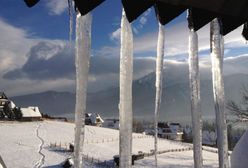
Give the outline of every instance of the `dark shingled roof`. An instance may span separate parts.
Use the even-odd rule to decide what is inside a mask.
[[[189,23],[189,27],[194,29],[196,31],[208,23],[215,18],[219,18],[221,22],[222,26],[222,34],[225,35],[248,21],[248,0],[192,0],[121,0],[129,22],[133,21],[149,8],[154,6],[156,13],[157,17],[161,24],[165,25],[185,11],[185,10],[190,9],[189,12],[190,16]],[[76,7],[83,16],[102,3],[105,0],[74,0]],[[24,0],[29,7],[33,6],[40,0]],[[242,34],[248,41],[248,25],[245,25]]]
[[[0,97],[3,99],[8,99],[4,92],[0,92]]]
[[[32,7],[38,3],[40,1],[38,0],[24,0],[26,4],[28,7]]]
[[[196,31],[198,30],[215,18],[219,17],[222,24],[222,34],[225,35],[248,21],[248,0],[238,0],[240,1],[232,0],[210,0],[206,1],[198,0],[156,0],[158,1],[150,0],[141,0],[133,2],[133,0],[122,0],[126,13],[128,19],[131,23],[135,19],[144,11],[150,7],[154,5],[156,10],[157,16],[161,24],[165,25],[186,10],[190,8],[189,13],[191,17],[189,23],[189,27],[194,29]],[[243,36],[248,40],[248,28],[243,30]]]
[[[82,15],[85,15],[86,14],[102,3],[102,2],[106,0],[74,0],[76,6]]]

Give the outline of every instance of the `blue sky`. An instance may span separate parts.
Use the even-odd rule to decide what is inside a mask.
[[[17,95],[44,91],[48,90],[69,91],[74,91],[75,85],[74,54],[67,46],[69,37],[69,20],[67,6],[67,0],[42,0],[34,8],[27,8],[22,0],[0,0],[0,56],[1,60],[0,71],[0,89],[6,92],[10,95]],[[93,14],[91,71],[89,79],[91,91],[95,91],[105,89],[112,86],[117,86],[119,73],[119,40],[121,13],[121,2],[117,0],[108,0],[94,10]],[[158,23],[157,23],[153,9],[149,9],[134,22],[132,23],[134,38],[134,79],[137,79],[155,70],[155,61]],[[178,74],[182,64],[187,65],[188,30],[186,20],[186,14],[184,13],[166,26],[165,68],[173,66],[178,68]],[[226,75],[232,74],[235,69],[235,73],[247,73],[246,66],[243,62],[247,60],[247,47],[241,39],[241,27],[236,30],[225,37],[225,58],[229,57],[227,66],[224,66]],[[199,38],[200,61],[201,71],[210,71],[209,48],[209,24],[198,32]],[[235,68],[238,64],[239,68]]]

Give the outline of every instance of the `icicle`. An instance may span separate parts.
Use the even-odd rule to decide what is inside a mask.
[[[84,130],[85,120],[86,100],[87,90],[87,84],[89,68],[89,62],[91,46],[91,27],[92,19],[91,14],[88,14],[82,17],[80,13],[78,13],[76,21],[76,57],[75,61],[76,67],[76,97],[75,120],[75,126],[76,124],[75,133],[74,162],[74,166],[75,168],[79,168],[83,167],[83,162],[82,158],[83,154]]]
[[[68,0],[68,7],[69,21],[69,42],[70,48],[72,46],[72,42],[73,28],[73,9],[74,11],[73,6],[73,0]]]
[[[123,10],[122,14],[121,29],[121,39],[120,62],[120,102],[119,107],[120,129],[120,144],[119,148],[120,152],[120,168],[127,168],[131,167],[132,142],[132,126],[133,122],[132,103],[132,89],[133,67],[133,38],[131,26],[126,17],[124,9]]]
[[[200,81],[199,72],[198,51],[198,38],[197,33],[193,30],[195,29],[191,28],[189,34],[189,74],[190,80],[191,102],[191,114],[192,118],[193,134],[193,142],[194,162],[194,167],[197,168],[201,168],[202,166],[202,121],[201,117],[200,100]]]
[[[156,84],[155,82],[156,90],[155,109],[155,117],[154,124],[155,134],[154,145],[155,151],[154,149],[155,155],[155,162],[156,168],[158,165],[157,159],[158,143],[157,145],[158,139],[158,123],[160,107],[161,103],[162,89],[163,68],[164,49],[164,43],[165,35],[164,26],[159,23],[159,30],[157,47],[157,51],[156,70]]]
[[[225,110],[224,86],[223,77],[223,55],[224,49],[223,38],[221,34],[220,33],[221,28],[220,24],[220,20],[216,19],[214,19],[211,23],[211,53],[212,69],[213,91],[214,95],[215,109],[216,116],[217,134],[218,156],[219,154],[219,167],[222,168],[229,168],[228,152],[227,131],[226,117]]]

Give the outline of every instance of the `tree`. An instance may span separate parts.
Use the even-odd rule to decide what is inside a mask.
[[[12,108],[14,109],[12,110],[15,116],[15,119],[20,120],[22,118],[22,114],[20,108],[18,107],[14,107],[16,108]]]
[[[242,100],[238,105],[235,101],[231,100],[227,103],[227,109],[232,113],[230,114],[234,114],[237,118],[238,117],[239,120],[248,120],[248,86],[243,86],[242,91]]]
[[[14,113],[13,115],[12,111],[9,106],[9,102],[6,102],[4,105],[3,110],[8,119],[10,120],[14,119]]]
[[[5,117],[5,115],[3,109],[0,109],[0,119],[4,119]]]

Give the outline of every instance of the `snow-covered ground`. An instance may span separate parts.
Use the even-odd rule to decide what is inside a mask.
[[[58,145],[65,146],[73,142],[74,136],[74,124],[65,122],[47,121],[41,122],[0,122],[0,154],[2,157],[8,168],[20,168],[43,167],[52,168],[59,167],[58,165],[66,159],[71,154],[68,152],[62,152],[50,147],[55,143]],[[101,161],[107,161],[113,159],[113,156],[119,154],[119,131],[111,129],[90,126],[86,126],[86,135],[84,149],[86,156],[95,158]],[[190,151],[170,152],[158,155],[159,167],[193,167],[193,153],[191,149]],[[154,138],[140,134],[133,134],[133,153],[137,153],[140,151],[148,153],[154,149]],[[192,145],[166,140],[160,140],[158,142],[158,150],[161,151],[173,149],[185,149],[193,146]],[[204,164],[205,167],[218,167],[218,157],[216,153],[205,151],[203,152]],[[152,156],[135,162],[135,167],[153,167],[154,163],[154,156]]]

